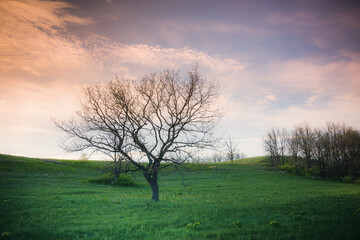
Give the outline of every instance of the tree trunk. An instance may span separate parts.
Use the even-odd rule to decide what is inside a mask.
[[[157,174],[153,174],[153,176],[152,176],[146,172],[143,172],[144,176],[149,184],[151,188],[152,192],[152,200],[155,201],[159,201],[159,189],[157,181]]]
[[[152,191],[152,200],[155,201],[159,201],[159,191],[157,181],[151,185]]]
[[[119,162],[115,161],[114,164],[115,164],[114,171],[114,178],[115,182],[117,182],[120,174],[121,172],[121,162]]]
[[[114,177],[115,179],[113,180],[118,181],[118,178],[121,172],[121,160],[120,160],[118,155],[117,155],[115,151],[114,155],[115,153],[114,158]]]

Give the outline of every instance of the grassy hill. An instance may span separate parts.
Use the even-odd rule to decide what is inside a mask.
[[[228,163],[189,165],[183,172],[185,188],[179,173],[171,170],[162,173],[159,180],[160,192],[160,202],[150,202],[151,190],[140,173],[135,175],[137,185],[132,187],[124,187],[94,184],[89,184],[84,180],[104,174],[105,162],[95,161],[46,160],[0,155],[0,239],[360,239],[360,186],[353,184],[325,181],[290,175],[268,167],[263,164],[264,157],[239,160],[232,164]]]

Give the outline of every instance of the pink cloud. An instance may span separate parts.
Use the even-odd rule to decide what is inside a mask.
[[[49,72],[57,69],[62,70],[80,67],[86,59],[86,54],[77,43],[78,39],[70,35],[66,35],[66,25],[71,24],[88,24],[92,21],[88,18],[80,18],[67,13],[65,10],[73,6],[63,2],[48,2],[36,1],[2,1],[0,8],[1,13],[0,44],[1,55],[0,60],[1,72],[9,72],[13,70],[22,71],[39,76],[43,76]]]

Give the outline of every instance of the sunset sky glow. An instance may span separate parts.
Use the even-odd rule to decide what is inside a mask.
[[[360,1],[337,1],[328,0],[316,1],[269,1],[265,0],[215,1],[206,0],[192,1],[183,0],[173,1],[132,1],[102,0],[94,1],[80,0],[76,1],[0,0],[0,153],[45,158],[78,158],[82,153],[65,153],[58,144],[63,134],[54,125],[51,119],[69,120],[78,108],[82,88],[95,82],[111,80],[117,73],[133,79],[169,68],[173,68],[185,73],[198,63],[200,72],[209,79],[216,79],[221,86],[219,103],[226,113],[218,128],[225,138],[230,137],[238,144],[240,150],[248,156],[264,155],[262,139],[270,127],[290,127],[306,121],[315,127],[325,125],[326,121],[343,122],[360,130]]]

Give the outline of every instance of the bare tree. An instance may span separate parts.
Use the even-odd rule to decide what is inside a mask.
[[[288,151],[291,157],[292,162],[295,166],[297,163],[300,151],[300,134],[299,127],[295,127],[289,134],[288,139],[287,137],[288,143],[287,142],[288,150]]]
[[[300,147],[300,153],[303,158],[305,158],[306,162],[306,167],[309,168],[311,167],[311,163],[313,154],[314,154],[313,149],[314,151],[314,133],[309,123],[305,122],[296,128],[298,128]]]
[[[92,149],[112,156],[113,160],[118,162],[125,161],[131,164],[127,171],[140,170],[152,189],[152,200],[159,201],[158,186],[158,174],[161,169],[172,164],[180,164],[188,160],[191,156],[191,150],[214,146],[214,129],[222,114],[214,105],[218,95],[218,88],[216,84],[203,78],[196,67],[188,73],[187,78],[181,78],[178,72],[171,70],[166,70],[160,73],[154,73],[145,77],[139,81],[132,81],[117,77],[111,81],[96,84],[85,89],[81,109],[76,113],[76,117],[69,121],[55,121],[55,124],[67,134],[68,138],[63,147],[69,151],[81,151],[85,149]]]
[[[85,161],[89,159],[89,158],[86,153],[82,153],[79,158],[79,160]]]
[[[224,158],[223,154],[219,152],[215,152],[211,157],[211,159],[214,163],[221,162],[225,159]]]
[[[270,157],[270,161],[272,166],[277,166],[282,164],[283,165],[285,161],[285,156],[290,137],[288,131],[284,128],[281,130],[277,128],[272,128],[267,132],[267,136],[264,140],[264,146]]]
[[[233,140],[229,137],[229,138],[225,143],[227,154],[226,152],[227,157],[231,162],[232,163],[234,162],[232,161],[240,155],[237,153],[238,149],[237,150],[238,146],[235,144],[234,144]]]
[[[264,145],[265,149],[268,153],[270,157],[270,161],[272,166],[278,166],[280,163],[280,155],[281,155],[280,151],[278,135],[278,130],[274,128],[271,128],[267,133],[266,139],[265,137],[264,140]]]
[[[277,129],[277,137],[279,149],[279,151],[281,159],[281,163],[283,166],[285,162],[285,158],[287,143],[289,138],[289,134],[286,128],[281,129],[283,130]]]
[[[325,162],[328,157],[329,141],[328,135],[324,129],[314,129],[314,148],[313,153],[314,151],[314,158],[316,162],[317,160],[319,171],[319,173],[321,178],[325,178],[326,176],[326,162]]]

